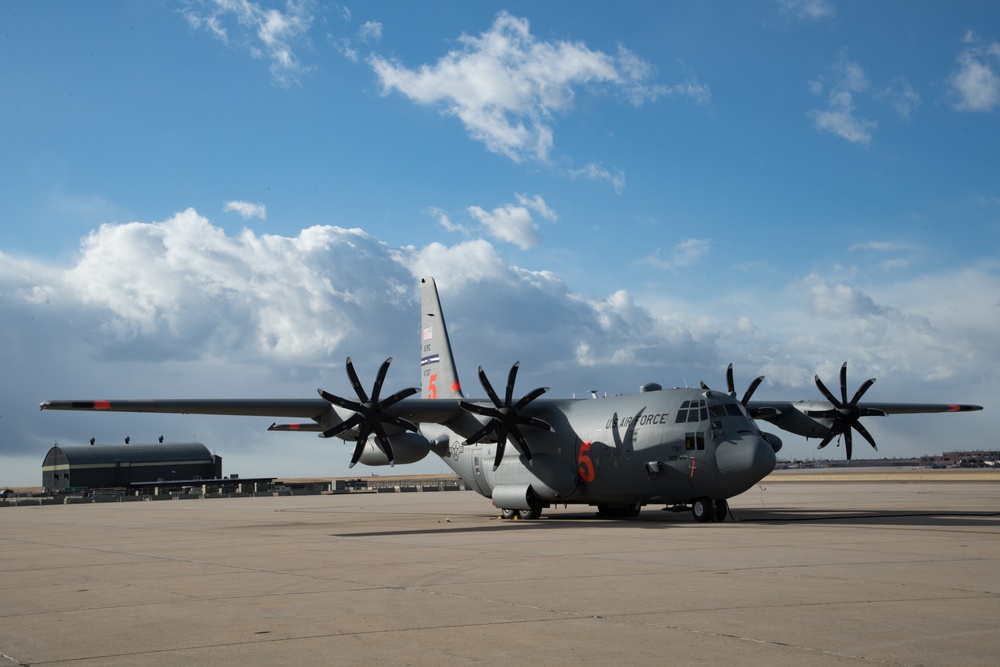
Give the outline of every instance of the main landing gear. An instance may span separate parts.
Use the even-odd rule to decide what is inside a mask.
[[[700,523],[713,522],[724,522],[728,511],[728,504],[725,499],[715,500],[705,497],[694,499],[691,505],[692,514],[695,520]]]
[[[515,519],[526,520],[537,520],[542,516],[543,504],[533,497],[529,503],[530,507],[527,509],[505,509],[501,508],[501,518],[505,520],[511,520]]]

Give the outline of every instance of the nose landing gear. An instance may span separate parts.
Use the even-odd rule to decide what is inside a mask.
[[[713,522],[721,522],[725,521],[728,510],[728,504],[725,499],[715,500],[705,497],[694,499],[691,505],[692,514],[695,520],[700,523]]]

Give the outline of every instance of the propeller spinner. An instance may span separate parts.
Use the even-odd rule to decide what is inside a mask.
[[[320,437],[330,438],[358,426],[358,436],[355,449],[349,467],[353,467],[359,460],[370,435],[374,433],[391,466],[395,463],[390,442],[384,426],[388,424],[415,432],[419,430],[414,423],[386,412],[389,407],[418,392],[418,388],[412,387],[398,391],[382,401],[379,398],[386,374],[392,361],[391,357],[384,361],[377,374],[370,399],[361,384],[355,371],[351,358],[347,357],[346,368],[349,379],[359,400],[355,401],[336,396],[321,389],[317,390],[321,397],[334,405],[355,412],[351,417],[339,424],[323,432]]]

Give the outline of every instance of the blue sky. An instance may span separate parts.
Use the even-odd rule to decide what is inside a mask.
[[[900,456],[997,445],[1000,265],[1000,11],[994,3],[772,1],[637,3],[348,3],[194,1],[150,3],[0,3],[0,120],[6,130],[0,151],[0,313],[4,377],[0,395],[0,485],[37,484],[40,461],[52,443],[197,438],[224,455],[229,472],[291,476],[344,474],[350,447],[297,434],[267,434],[267,420],[37,413],[38,401],[67,397],[310,396],[317,386],[347,394],[342,360],[349,354],[369,376],[389,354],[397,358],[388,383],[406,387],[417,381],[418,279],[436,275],[466,390],[473,390],[479,363],[499,378],[520,358],[520,383],[551,386],[555,395],[632,391],[641,383],[724,385],[724,367],[732,360],[742,381],[766,374],[759,397],[817,399],[813,373],[834,382],[841,362],[849,361],[851,386],[878,376],[871,400],[975,402],[987,407],[979,414],[868,420],[883,455]],[[812,457],[815,444],[787,435],[785,456]]]

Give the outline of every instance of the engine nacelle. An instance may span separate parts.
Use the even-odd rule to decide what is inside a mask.
[[[774,453],[779,452],[783,444],[780,438],[776,435],[770,433],[762,432],[762,436],[764,440],[768,442],[771,446]]]
[[[419,461],[426,457],[430,450],[431,444],[429,440],[418,433],[406,431],[388,436],[394,459],[395,464],[407,464]],[[389,460],[374,436],[367,440],[364,450],[359,459],[360,463],[370,466],[382,466],[389,465]]]
[[[533,492],[539,498],[546,501],[556,501],[567,497],[573,494],[577,488],[576,482],[578,473],[568,462],[553,455],[542,453],[536,453],[528,467]]]

